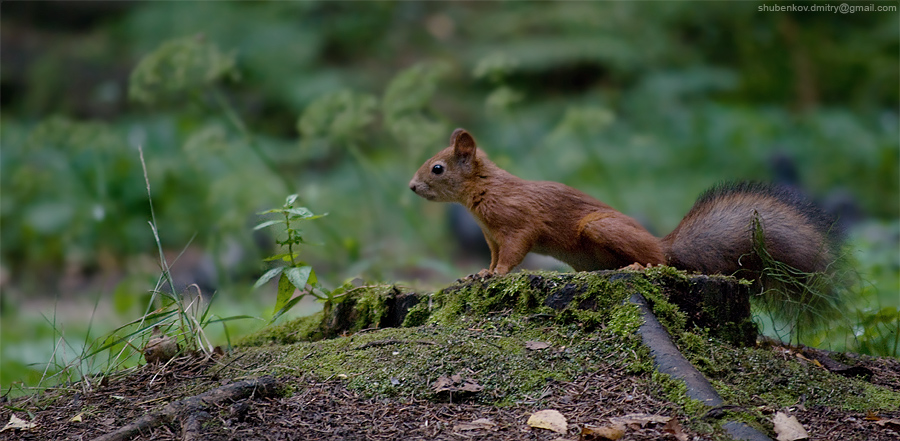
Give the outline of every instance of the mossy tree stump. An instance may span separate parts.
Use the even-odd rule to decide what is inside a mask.
[[[364,329],[419,325],[429,322],[447,322],[462,314],[486,314],[506,311],[525,315],[546,314],[567,323],[576,323],[587,328],[604,326],[604,313],[637,293],[645,297],[662,323],[672,332],[701,328],[707,330],[710,336],[738,345],[750,345],[755,342],[758,330],[751,318],[748,285],[732,277],[689,275],[664,266],[641,272],[629,271],[604,271],[573,273],[540,272],[534,273],[518,273],[482,279],[464,279],[434,294],[410,292],[394,286],[362,287],[332,308],[329,317],[313,316],[273,329],[266,329],[248,339],[252,341],[267,340],[282,343],[317,340],[357,332]]]

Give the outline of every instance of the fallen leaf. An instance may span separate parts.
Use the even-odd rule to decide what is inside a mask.
[[[688,441],[689,437],[684,431],[677,419],[673,418],[663,427],[662,431],[671,434],[679,441]]]
[[[465,379],[462,383],[457,389],[461,391],[472,392],[481,392],[484,388],[472,379]]]
[[[83,413],[80,413],[70,419],[69,422],[82,422]]]
[[[454,431],[481,430],[487,430],[492,429],[498,425],[491,420],[486,418],[481,418],[468,423],[460,423],[454,426]]]
[[[530,427],[537,428],[541,428],[553,431],[562,434],[567,434],[567,422],[565,417],[560,412],[550,409],[537,411],[528,418],[527,423]]]
[[[538,350],[545,349],[549,347],[551,345],[545,342],[535,341],[526,341],[525,344],[525,348],[531,350]]]
[[[479,392],[485,389],[474,380],[470,378],[463,378],[460,374],[456,374],[450,377],[441,376],[430,386],[435,393],[448,392],[455,392],[459,391],[470,392]]]
[[[900,430],[900,419],[879,419],[881,420],[875,421],[875,425],[876,424],[882,427],[889,427],[895,430]]]
[[[625,434],[625,426],[621,425],[607,425],[599,427],[585,426],[581,432],[581,439],[585,441],[615,441],[621,439]]]
[[[807,431],[805,429],[794,416],[789,416],[782,412],[777,412],[773,419],[774,429],[777,435],[777,441],[791,441],[807,439],[809,438]]]
[[[37,426],[35,423],[26,421],[21,419],[13,414],[10,418],[9,422],[0,430],[2,432],[9,430],[29,430]]]
[[[448,377],[444,376],[440,376],[431,386],[432,390],[437,393],[445,391],[451,391],[455,389],[453,386],[454,381]]]

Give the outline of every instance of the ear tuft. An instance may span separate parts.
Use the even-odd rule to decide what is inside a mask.
[[[451,144],[454,148],[454,151],[457,156],[461,158],[468,159],[474,156],[476,148],[476,144],[474,139],[465,129],[457,128],[451,136]]]

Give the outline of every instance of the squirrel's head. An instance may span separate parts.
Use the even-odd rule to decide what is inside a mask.
[[[476,179],[482,164],[486,159],[480,151],[476,152],[476,144],[474,139],[465,129],[456,129],[451,135],[450,146],[442,150],[423,164],[416,173],[409,185],[410,189],[420,196],[430,201],[445,202],[463,202],[467,195],[470,184]]]

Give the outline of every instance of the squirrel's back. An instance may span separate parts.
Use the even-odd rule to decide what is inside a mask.
[[[704,192],[675,230],[661,240],[668,264],[677,268],[709,274],[735,274],[754,279],[773,261],[780,262],[804,273],[826,272],[830,264],[835,261],[840,243],[840,233],[836,228],[834,220],[797,191],[787,187],[758,183],[745,182],[718,185]]]

